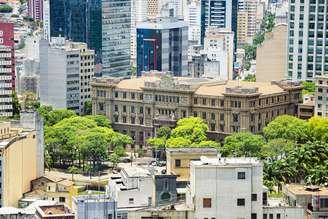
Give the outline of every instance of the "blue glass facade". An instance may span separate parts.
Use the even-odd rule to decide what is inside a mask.
[[[103,75],[116,76],[123,76],[130,75],[131,71],[130,61],[131,31],[131,0],[102,0],[102,59]]]
[[[56,37],[61,36],[76,42],[83,42],[87,43],[89,48],[95,50],[97,56],[100,56],[101,52],[101,0],[49,0],[50,20],[50,33],[51,37]]]
[[[141,76],[142,71],[148,71],[155,70],[164,72],[171,71],[176,76],[184,76],[188,74],[187,69],[188,34],[187,24],[174,21],[172,23],[169,21],[158,22],[160,23],[148,23],[140,24],[137,28],[137,76]]]
[[[140,76],[142,71],[148,71],[155,70],[162,71],[162,61],[161,63],[162,55],[162,46],[161,48],[162,42],[162,36],[161,31],[157,30],[145,29],[138,29],[137,32],[137,72],[138,76]]]

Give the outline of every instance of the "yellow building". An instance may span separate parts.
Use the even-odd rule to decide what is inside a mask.
[[[166,149],[167,167],[167,174],[177,175],[177,181],[189,181],[190,171],[190,161],[195,160],[200,160],[200,157],[203,156],[209,157],[213,157],[217,156],[218,152],[216,149],[212,148],[168,148],[170,149]]]
[[[19,200],[25,192],[29,191],[30,187],[30,181],[38,177],[40,173],[38,165],[40,165],[38,158],[39,150],[37,142],[37,138],[35,129],[13,128],[10,122],[4,122],[0,124],[0,161],[1,197],[0,195],[1,206],[10,206],[17,207]]]

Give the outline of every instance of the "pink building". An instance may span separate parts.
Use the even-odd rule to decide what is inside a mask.
[[[34,19],[35,20],[43,20],[43,0],[28,0],[28,15]]]

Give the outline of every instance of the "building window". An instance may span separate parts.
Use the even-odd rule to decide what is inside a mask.
[[[263,219],[267,219],[267,214],[263,214]]]
[[[215,120],[215,113],[211,113],[211,119],[214,120]]]
[[[257,201],[257,194],[252,194],[251,197],[252,202],[253,201]]]
[[[147,114],[150,115],[151,113],[151,108],[147,108]]]
[[[211,106],[215,106],[215,101],[216,103],[215,99],[211,99]]]
[[[141,114],[143,114],[143,107],[140,107],[139,112]]]
[[[64,203],[65,201],[65,197],[59,197],[59,202],[60,202]]]
[[[198,102],[197,98],[194,98],[194,104],[198,104]]]
[[[127,94],[125,93],[127,92],[123,92],[123,99],[126,99]]]
[[[125,114],[126,110],[126,105],[123,105],[123,111]]]
[[[206,105],[207,103],[206,99],[204,97],[202,103],[203,101],[203,105]]]
[[[276,216],[276,219],[281,219],[281,214],[278,213]]]
[[[181,160],[180,159],[176,159],[175,162],[175,167],[181,167]]]
[[[126,117],[124,116],[122,117],[123,123],[124,123],[128,122],[126,121]]]
[[[206,112],[202,112],[202,117],[205,121],[206,119]]]
[[[224,107],[224,100],[220,100],[220,106],[223,107]]]
[[[139,124],[142,125],[144,124],[144,122],[143,118],[139,118]]]
[[[240,199],[242,198],[238,199],[237,200],[237,206],[245,206],[245,199]]]
[[[328,208],[328,198],[321,198],[320,201],[320,208]]]
[[[114,111],[117,112],[118,112],[118,105],[114,105]]]
[[[115,98],[118,98],[118,92],[115,92]]]
[[[257,219],[257,214],[256,213],[252,213],[251,215],[251,219]]]
[[[135,117],[131,117],[131,124],[135,124]]]
[[[193,114],[194,117],[197,117],[198,116],[196,111],[194,111]]]
[[[237,179],[245,179],[246,177],[245,176],[245,172],[238,172],[237,177]]]
[[[118,122],[118,116],[115,116],[114,119],[115,122]]]
[[[133,106],[131,106],[131,113],[135,113],[135,107]]]
[[[135,93],[131,93],[131,99],[135,99]]]
[[[133,204],[134,202],[134,198],[129,198],[129,204]]]
[[[273,219],[273,214],[269,214],[269,219]]]
[[[215,131],[215,123],[211,123],[211,131]]]
[[[203,208],[211,208],[211,198],[203,198]]]

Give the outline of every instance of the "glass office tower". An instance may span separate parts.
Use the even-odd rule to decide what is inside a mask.
[[[131,69],[130,65],[131,27],[131,0],[102,0],[102,69],[103,75],[114,76],[123,76],[130,75]]]
[[[84,42],[88,44],[88,48],[95,50],[97,58],[101,53],[101,26],[101,0],[49,0],[50,28],[50,37],[56,37],[61,36],[66,38],[75,42]]]

